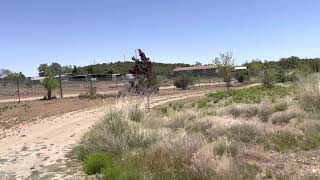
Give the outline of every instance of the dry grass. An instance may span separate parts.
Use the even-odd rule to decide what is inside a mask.
[[[260,179],[266,177],[274,177],[286,175],[295,175],[294,168],[277,167],[281,164],[291,163],[287,166],[298,167],[300,162],[290,161],[289,152],[295,156],[303,156],[302,151],[318,150],[320,145],[320,123],[307,113],[300,109],[298,103],[287,99],[280,99],[274,102],[263,100],[258,104],[232,104],[228,106],[215,105],[211,106],[203,103],[199,106],[178,103],[172,104],[161,113],[146,112],[140,102],[134,102],[126,100],[118,103],[115,107],[108,110],[102,121],[83,137],[82,142],[88,152],[96,152],[103,151],[111,153],[117,158],[123,160],[133,168],[127,171],[144,173],[144,179]],[[311,166],[320,169],[320,163]],[[300,170],[299,173],[307,173]]]
[[[320,75],[309,75],[311,76],[305,78],[301,78],[301,79],[298,84],[300,94],[299,97],[300,102],[303,109],[309,112],[313,112],[315,113],[320,112]]]

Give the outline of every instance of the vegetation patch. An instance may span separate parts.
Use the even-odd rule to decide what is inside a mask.
[[[254,86],[254,87],[239,89],[232,89],[227,92],[225,91],[221,91],[209,94],[208,97],[209,100],[214,102],[217,103],[223,100],[225,100],[236,103],[259,103],[264,99],[271,98],[280,98],[286,96],[290,94],[290,90],[288,87],[278,86],[273,86],[269,88],[264,86]]]

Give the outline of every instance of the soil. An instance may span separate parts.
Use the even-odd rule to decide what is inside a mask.
[[[91,100],[85,99],[72,98],[68,99],[49,101],[33,101],[17,104],[8,103],[0,105],[2,109],[0,118],[2,139],[0,139],[0,179],[72,179],[85,179],[81,170],[75,170],[66,166],[70,161],[67,157],[68,152],[70,152],[73,147],[78,144],[82,134],[86,132],[91,126],[103,116],[105,109],[115,102],[115,98],[110,98],[103,100],[99,99]],[[160,92],[160,94],[151,98],[151,107],[157,106],[166,103],[183,99],[199,97],[204,95],[213,89],[211,88],[204,88],[201,90],[191,90],[187,91],[173,90],[168,90]]]

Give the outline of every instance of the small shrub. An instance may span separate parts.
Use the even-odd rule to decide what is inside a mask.
[[[288,108],[288,103],[284,101],[280,102],[279,102],[275,104],[273,104],[272,109],[273,112],[286,111]]]
[[[285,130],[286,131],[279,131],[275,133],[270,135],[269,139],[269,143],[271,143],[267,146],[271,146],[274,149],[280,152],[286,152],[290,150],[297,150],[295,149],[299,148],[299,141],[298,136],[290,132]]]
[[[85,159],[89,153],[89,152],[85,147],[81,145],[82,146],[76,146],[75,149],[74,147],[72,151],[74,155],[75,155],[77,159],[82,161],[85,160]]]
[[[167,114],[168,112],[168,107],[167,106],[163,106],[160,108],[160,112],[163,114]]]
[[[127,165],[123,165],[113,164],[115,165],[104,169],[103,171],[104,179],[109,180],[135,180],[144,179],[144,177],[141,171],[138,171],[136,168],[130,167]]]
[[[305,111],[316,113],[320,112],[320,77],[316,75],[311,75],[305,79],[300,79],[299,84],[299,93],[300,91],[299,99],[301,106]]]
[[[146,129],[139,123],[131,122],[130,119],[126,119],[129,115],[129,111],[124,108],[118,109],[112,109],[103,117],[102,121],[93,126],[91,130],[84,134],[81,140],[83,145],[91,152],[104,151],[116,154],[120,153],[124,150],[135,147],[143,147],[147,146],[155,140],[156,136],[151,130]]]
[[[310,122],[306,123],[302,129],[302,130],[304,134],[303,142],[301,144],[302,149],[305,150],[309,150],[314,149],[320,146],[320,123],[316,122],[308,121]]]
[[[237,152],[238,152],[238,148],[237,144],[236,144],[233,142],[229,142],[228,139],[221,139],[217,141],[215,147],[214,145],[214,150],[217,155],[221,156],[223,155],[232,157],[236,156]]]
[[[175,78],[174,83],[174,85],[178,88],[180,88],[184,90],[188,88],[188,86],[193,84],[193,78],[191,76],[184,74],[181,75]]]
[[[193,120],[197,117],[191,112],[177,112],[179,113],[175,113],[169,122],[167,126],[175,130],[179,128],[186,128],[192,125],[193,124]]]
[[[262,134],[252,125],[244,124],[238,124],[240,125],[235,125],[231,126],[229,130],[230,132],[230,137],[245,143],[255,143],[260,142],[262,138]]]
[[[95,174],[99,174],[101,173],[103,169],[107,168],[107,167],[112,165],[112,160],[111,156],[105,155],[107,154],[99,153],[94,153],[96,154],[91,154],[87,156],[87,157],[84,161],[84,169],[86,174],[90,175]]]
[[[261,121],[263,122],[267,122],[272,113],[272,109],[270,104],[267,102],[263,102],[260,104],[258,116]]]
[[[198,108],[204,108],[208,106],[208,101],[205,99],[201,99],[203,100],[199,100],[197,104],[198,104]]]
[[[247,118],[250,118],[258,115],[259,111],[259,109],[257,105],[247,104],[245,105],[232,105],[228,107],[227,108],[227,113],[232,115],[235,119],[236,118],[240,116],[243,116]]]

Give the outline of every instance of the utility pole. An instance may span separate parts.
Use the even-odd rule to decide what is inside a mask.
[[[62,100],[63,97],[62,84],[62,82],[61,69],[59,72],[59,77],[60,91],[60,96]]]
[[[20,90],[19,83],[19,79],[17,79],[16,84],[17,82],[18,95],[18,101],[20,104]]]

